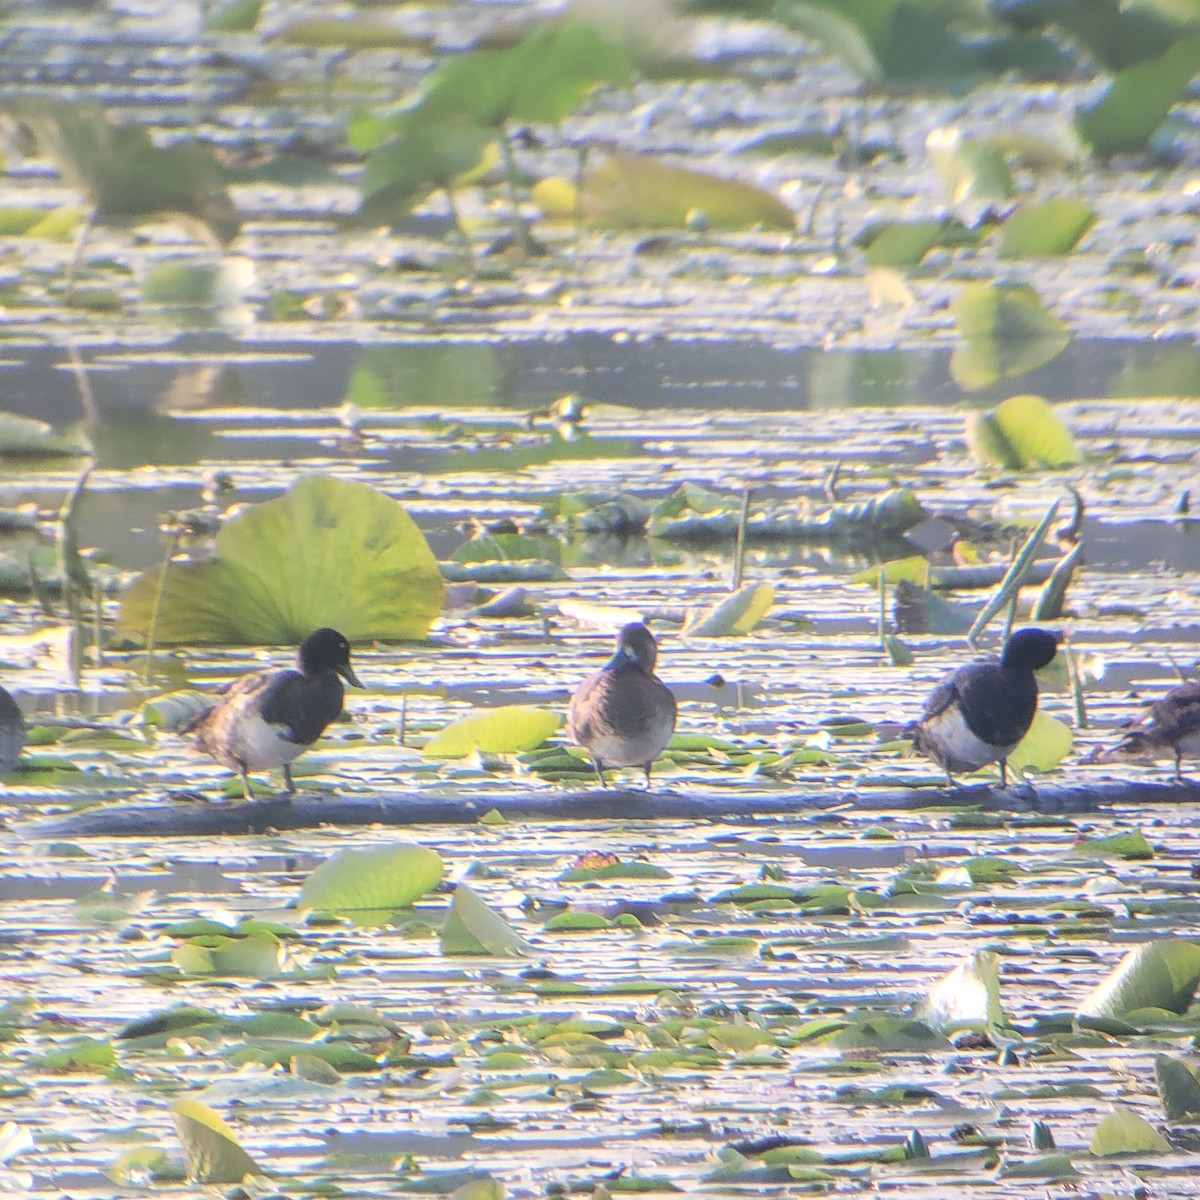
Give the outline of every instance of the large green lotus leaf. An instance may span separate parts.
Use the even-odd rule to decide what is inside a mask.
[[[1064,255],[1070,252],[1096,221],[1096,213],[1085,202],[1076,198],[1058,197],[1042,201],[1023,203],[1006,219],[1001,229],[998,253],[1003,258]]]
[[[1044,308],[1036,292],[1028,285],[997,285],[975,282],[964,286],[951,302],[951,311],[965,344],[955,349],[951,362],[952,376],[965,388],[980,388],[1003,378],[1019,375],[1043,366],[1059,354],[1069,342],[1070,335],[1062,324]]]
[[[994,1026],[1008,1023],[1000,1003],[998,955],[991,951],[977,951],[942,978],[930,992],[921,1014],[926,1023],[935,1030],[945,1033],[964,1026]]]
[[[1172,1154],[1172,1147],[1145,1119],[1121,1105],[1114,1105],[1112,1111],[1100,1121],[1094,1132],[1089,1148],[1091,1154],[1098,1157],[1132,1154]]]
[[[364,213],[382,220],[402,215],[433,189],[451,187],[460,176],[476,167],[495,138],[495,131],[466,116],[452,115],[433,120],[419,110],[409,110],[387,138],[373,147],[367,157],[360,183]]]
[[[989,6],[990,14],[1023,30],[1053,25],[1083,47],[1108,70],[1119,70],[1145,59],[1159,57],[1178,38],[1180,24],[1195,23],[1196,13],[1184,4],[1114,0],[999,0]]]
[[[1071,751],[1073,744],[1073,735],[1069,726],[1046,713],[1038,712],[1025,736],[1008,758],[1009,767],[1022,771],[1030,767],[1044,773],[1054,769]]]
[[[498,754],[522,753],[538,747],[561,726],[563,718],[560,714],[535,706],[509,705],[474,714],[451,723],[436,734],[425,744],[423,751],[428,757],[445,758],[461,758],[477,751]]]
[[[158,644],[296,644],[319,626],[334,626],[351,641],[423,638],[442,606],[444,586],[437,563],[420,531],[399,503],[365,484],[345,482],[324,476],[307,476],[281,497],[262,503],[226,524],[217,536],[215,558],[169,565],[155,629]],[[152,624],[162,566],[144,572],[123,595],[119,622],[125,630],[146,638]]]
[[[604,83],[625,86],[632,77],[632,65],[624,50],[585,24],[543,25],[510,50],[480,50],[444,61],[432,74],[417,107],[437,119],[464,115],[496,130],[507,121],[557,123],[575,111],[593,89]]]
[[[942,127],[931,130],[926,139],[926,151],[952,203],[956,205],[970,202],[998,203],[1007,200],[1014,193],[1014,182],[1004,154],[998,146],[987,140],[964,138],[958,128]]]
[[[383,913],[383,919],[427,893],[440,882],[444,874],[444,864],[439,854],[431,849],[407,843],[397,843],[365,850],[344,850],[316,868],[302,884],[299,902],[301,909],[354,915],[358,913]]]
[[[85,192],[101,218],[134,218],[167,213],[192,217],[223,245],[234,240],[241,224],[217,162],[209,148],[196,140],[181,140],[159,147],[141,125],[113,123],[98,109],[84,105],[41,100],[20,103],[15,115],[32,130],[41,148],[67,182]]]
[[[1079,1006],[1076,1017],[1120,1019],[1127,1013],[1139,1009],[1153,1007],[1181,1014],[1187,1009],[1200,982],[1200,944],[1180,938],[1168,938],[1146,943],[1128,952],[1114,970]]]
[[[885,83],[885,71],[873,44],[879,40],[881,19],[894,4],[883,4],[876,6],[875,20],[855,19],[859,15],[849,8],[844,12],[835,7],[823,4],[785,0],[775,10],[780,20],[815,39],[830,54],[863,83],[877,86]]]
[[[493,910],[466,884],[459,884],[455,891],[453,902],[447,914],[441,937],[443,955],[474,955],[519,956],[532,953],[532,948],[500,915]]]
[[[1081,136],[1097,155],[1105,156],[1120,152],[1142,150],[1150,137],[1166,117],[1174,104],[1181,99],[1200,70],[1200,33],[1175,43],[1160,58],[1128,67],[1117,75],[1107,91],[1096,103],[1077,114],[1076,124]]]
[[[792,230],[796,218],[780,199],[750,184],[671,165],[649,157],[617,153],[587,174],[581,182],[577,199],[580,216],[591,226],[605,228],[685,228],[695,215],[702,213],[710,229],[736,229],[760,226],[771,229]]]
[[[233,1132],[217,1113],[197,1100],[181,1099],[173,1105],[172,1116],[185,1152],[187,1176],[190,1181],[205,1184],[239,1184],[248,1176],[261,1176],[263,1172],[240,1146]]]
[[[915,0],[785,0],[775,9],[776,18],[819,41],[823,47],[864,83],[899,88],[917,85],[956,91],[968,86],[980,65],[976,51],[950,34],[943,16]]]

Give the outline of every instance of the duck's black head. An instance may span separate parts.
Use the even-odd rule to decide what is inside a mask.
[[[350,644],[342,634],[332,628],[322,627],[306,637],[299,647],[297,657],[297,667],[303,675],[315,675],[331,671],[341,676],[354,686],[363,687],[350,665]]]
[[[633,622],[624,626],[617,635],[616,652],[610,665],[619,666],[624,661],[631,660],[648,674],[653,674],[657,659],[657,642],[645,625],[639,622]]]
[[[1009,669],[1033,672],[1049,664],[1056,655],[1061,636],[1058,632],[1031,627],[1017,631],[1011,636],[1004,647],[1001,659],[1002,666]]]

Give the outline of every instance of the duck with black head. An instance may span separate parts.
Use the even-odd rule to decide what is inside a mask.
[[[959,668],[934,689],[926,702],[922,717],[905,728],[916,749],[943,767],[952,786],[954,773],[977,771],[990,763],[1000,763],[1002,785],[1007,786],[1007,759],[1031,727],[1038,708],[1038,687],[1034,672],[1049,664],[1055,657],[1060,638],[1056,632],[1032,627],[1017,631],[1007,641],[1000,656],[981,658]]]
[[[242,676],[226,687],[219,699],[185,726],[182,732],[195,734],[195,746],[218,762],[241,775],[245,800],[253,800],[248,774],[282,767],[286,796],[296,791],[289,764],[314,743],[342,711],[344,696],[343,679],[355,687],[363,687],[350,664],[350,643],[340,632],[328,627],[315,630],[299,645],[295,668],[259,671]]]
[[[1137,718],[1114,746],[1093,752],[1085,761],[1092,762],[1106,762],[1145,758],[1174,757],[1176,782],[1186,782],[1181,768],[1184,756],[1200,756],[1200,681],[1190,681],[1170,689]]]
[[[569,706],[567,726],[570,737],[590,754],[602,788],[606,786],[604,771],[608,768],[632,766],[643,768],[649,788],[652,765],[669,743],[675,727],[677,706],[671,690],[656,676],[657,641],[643,623],[636,622],[625,625],[618,633],[614,655],[606,665],[584,679],[576,689]]]

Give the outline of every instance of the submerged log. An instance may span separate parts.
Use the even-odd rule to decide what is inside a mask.
[[[240,835],[334,826],[472,824],[493,810],[508,820],[592,821],[667,820],[714,821],[795,815],[839,807],[863,811],[914,810],[932,808],[977,808],[992,812],[1089,813],[1115,805],[1200,803],[1200,783],[1176,783],[1041,784],[1036,791],[1024,785],[1004,790],[981,784],[950,788],[881,788],[841,791],[804,790],[773,794],[688,793],[598,789],[569,793],[543,791],[480,799],[423,793],[389,792],[366,796],[318,796],[312,793],[245,803],[187,803],[167,798],[158,804],[113,804],[38,823],[30,830],[34,836],[52,838],[103,836],[146,837]]]

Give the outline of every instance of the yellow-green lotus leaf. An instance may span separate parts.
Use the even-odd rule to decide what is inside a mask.
[[[789,230],[794,227],[794,214],[776,197],[752,185],[671,165],[650,157],[616,153],[581,180],[578,196],[578,211],[585,222],[594,227],[623,229],[686,228],[695,224],[696,214],[702,214],[710,229],[764,228]]]
[[[496,754],[522,753],[534,749],[559,729],[563,721],[560,714],[534,706],[510,705],[484,711],[460,719],[445,727],[424,745],[424,754],[437,758],[463,758],[477,751]]]
[[[1120,1105],[1114,1105],[1112,1111],[1100,1121],[1095,1130],[1089,1149],[1092,1156],[1103,1157],[1130,1154],[1146,1155],[1171,1154],[1172,1146],[1143,1117]]]
[[[417,639],[423,637],[442,607],[444,586],[438,565],[423,535],[399,503],[368,485],[315,475],[302,478],[285,495],[260,504],[224,525],[217,537],[215,558],[168,564],[160,604],[157,600],[163,567],[152,568],[137,578],[122,598],[120,624],[127,632],[146,637],[154,624],[156,643],[296,645],[316,628],[332,625],[352,641]]]
[[[1009,766],[1021,771],[1032,767],[1040,772],[1052,771],[1071,751],[1073,744],[1073,735],[1069,726],[1046,713],[1038,712],[1028,732],[1008,759]]]
[[[199,1101],[183,1098],[173,1105],[172,1116],[185,1152],[187,1176],[190,1181],[205,1184],[239,1184],[248,1176],[261,1176],[263,1172],[240,1146],[234,1133],[217,1113]]]

